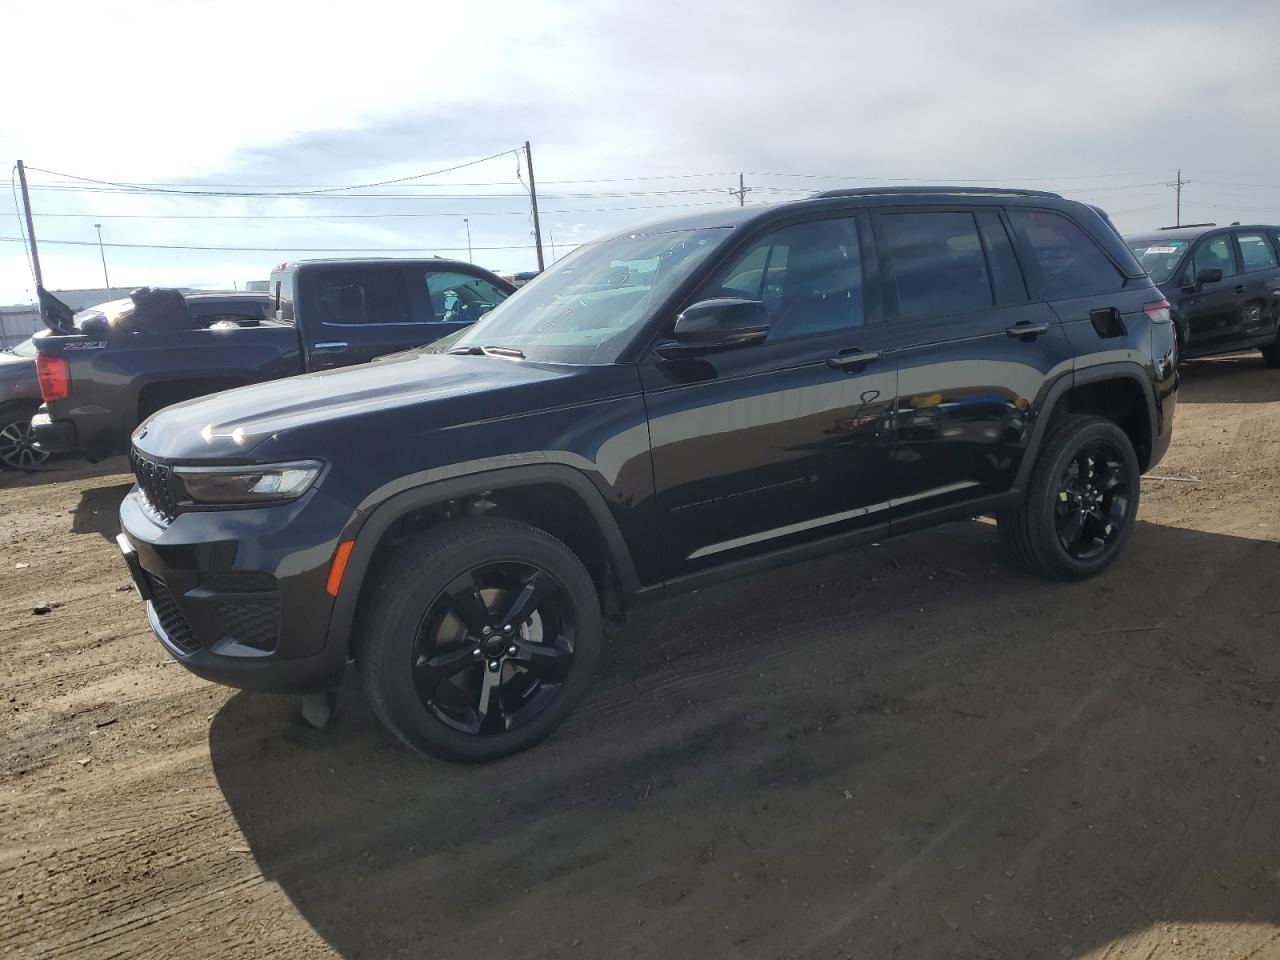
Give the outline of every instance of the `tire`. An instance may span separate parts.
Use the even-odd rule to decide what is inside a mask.
[[[1280,368],[1280,333],[1278,333],[1276,341],[1271,344],[1261,347],[1260,351],[1265,363],[1270,367],[1275,368]]]
[[[427,531],[399,550],[384,567],[362,623],[358,659],[372,709],[385,726],[410,747],[440,758],[468,761],[491,760],[526,749],[546,737],[565,718],[589,688],[601,651],[603,634],[599,595],[584,565],[567,546],[543,530],[505,518],[459,520]],[[504,635],[504,622],[514,630]]]
[[[31,419],[37,409],[35,405],[15,402],[0,405],[0,469],[31,470],[43,465],[51,456],[47,451],[35,449],[31,444]]]
[[[1092,415],[1070,415],[1053,426],[1038,455],[1025,496],[1018,507],[997,517],[1001,544],[1016,563],[1034,573],[1052,579],[1077,580],[1096,575],[1113,563],[1132,534],[1140,498],[1140,469],[1130,439],[1115,422]]]

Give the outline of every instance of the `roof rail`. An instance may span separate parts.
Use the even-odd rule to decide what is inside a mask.
[[[1168,231],[1202,227],[1214,227],[1218,225],[1215,223],[1193,223],[1191,224],[1185,224],[1174,226],[1167,226],[1158,228],[1159,231]]]
[[[1062,199],[1060,194],[1048,191],[1014,188],[962,186],[883,186],[875,187],[841,188],[823,191],[813,194],[809,199],[868,196],[915,195],[945,194],[952,195],[1006,195]]]

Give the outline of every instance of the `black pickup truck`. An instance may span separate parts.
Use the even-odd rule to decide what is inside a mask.
[[[281,264],[272,274],[269,293],[184,293],[174,290],[139,290],[128,299],[104,305],[91,315],[76,315],[42,290],[42,315],[49,330],[36,334],[37,367],[44,403],[32,421],[32,433],[40,449],[97,458],[128,450],[130,433],[154,412],[179,402],[247,384],[364,362],[382,355],[426,344],[466,327],[508,297],[516,288],[492,273],[467,263],[432,258],[424,260],[316,260]]]

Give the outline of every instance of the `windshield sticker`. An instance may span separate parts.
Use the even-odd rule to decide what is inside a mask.
[[[1178,252],[1178,248],[1173,246],[1153,246],[1155,247],[1150,247],[1144,252],[1147,254],[1170,254]]]

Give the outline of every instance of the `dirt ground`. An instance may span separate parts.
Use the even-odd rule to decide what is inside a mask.
[[[1251,357],[1192,363],[1186,372],[1173,448],[1155,474],[1143,484],[1141,522],[1122,560],[1102,579],[1053,585],[1016,572],[999,558],[993,525],[971,521],[709,590],[643,610],[611,641],[600,682],[570,722],[541,747],[498,764],[470,768],[420,759],[398,746],[354,696],[327,731],[304,727],[295,701],[231,691],[199,681],[172,663],[152,636],[114,548],[115,509],[129,482],[119,461],[0,483],[0,955],[26,958],[463,957],[1240,958],[1280,956],[1280,374]]]

